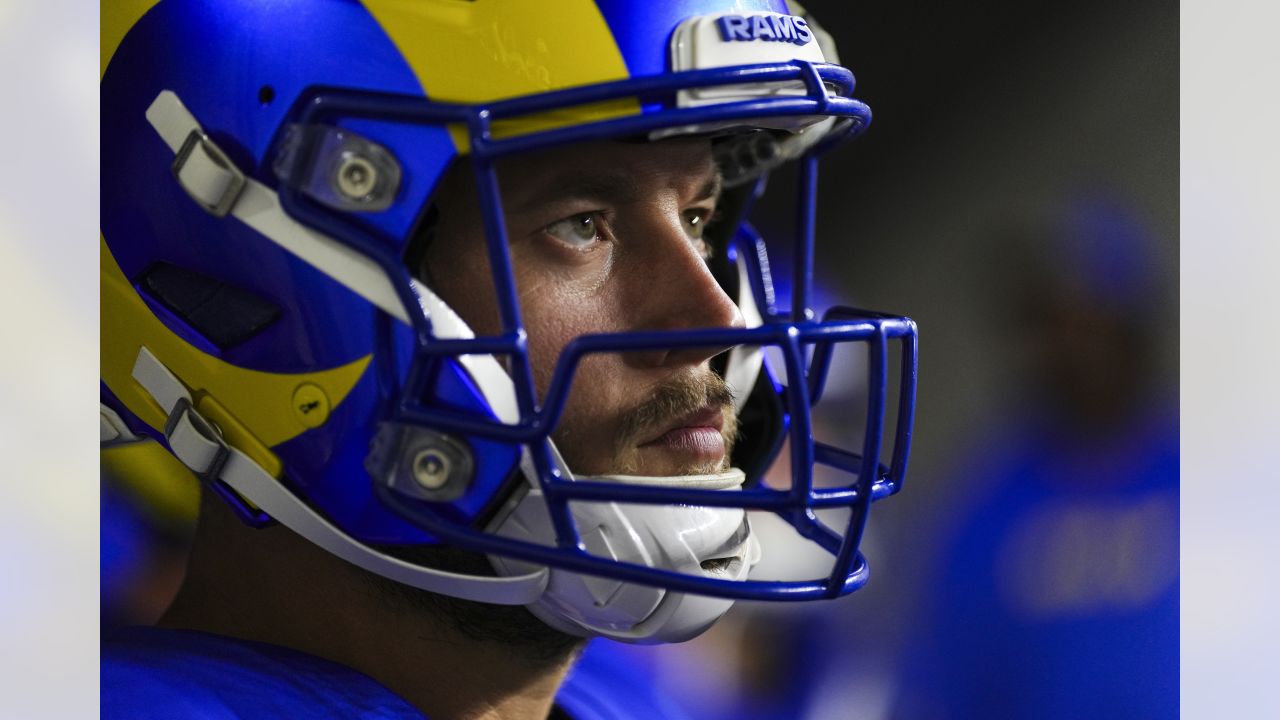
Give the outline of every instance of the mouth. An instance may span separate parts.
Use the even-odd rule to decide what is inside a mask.
[[[640,449],[657,449],[675,453],[697,462],[714,462],[723,459],[726,451],[724,438],[722,432],[724,425],[723,411],[718,407],[708,406],[680,418],[660,429],[658,433],[638,445]]]

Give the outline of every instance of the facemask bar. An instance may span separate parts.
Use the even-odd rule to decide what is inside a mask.
[[[537,545],[454,525],[424,506],[397,509],[442,541],[478,551],[620,580],[718,597],[766,600],[802,600],[847,594],[866,582],[867,565],[856,549],[871,501],[898,491],[905,471],[915,393],[916,346],[914,322],[900,318],[839,308],[816,323],[808,306],[812,280],[813,211],[817,156],[843,138],[860,132],[870,120],[870,110],[852,97],[853,77],[844,67],[797,62],[704,70],[632,79],[473,106],[438,103],[421,99],[340,91],[318,91],[300,103],[299,125],[323,125],[348,116],[433,125],[460,124],[467,126],[503,333],[469,340],[434,338],[429,320],[422,312],[408,312],[417,340],[415,356],[389,420],[522,444],[529,448],[557,533],[557,547]],[[841,132],[814,147],[802,158],[796,279],[793,287],[791,322],[746,329],[626,333],[578,337],[563,350],[543,407],[537,407],[525,333],[518,305],[494,163],[498,157],[559,144],[640,135],[660,128],[809,115],[832,115],[853,120]],[[758,488],[729,492],[574,481],[563,478],[553,462],[550,436],[564,407],[576,367],[583,356],[595,353],[681,347],[742,345],[774,345],[782,349],[791,388],[806,388],[807,392],[788,392],[793,482],[789,491]],[[601,559],[587,554],[568,510],[570,500],[733,507],[772,511],[837,557],[830,577],[811,581],[734,581],[681,575],[671,571]],[[492,124],[503,119],[628,97],[651,103],[688,87],[799,80],[808,90],[804,97],[762,98],[630,116],[499,139],[493,138]],[[835,342],[867,342],[871,350],[871,399],[862,456],[813,441],[809,424],[809,406],[820,396]],[[514,425],[421,404],[433,362],[468,354],[490,354],[508,358],[520,419]],[[406,309],[418,304],[396,243],[381,237],[354,217],[327,211],[284,182],[278,195],[289,214],[370,257],[385,271]],[[887,342],[903,340],[902,383],[894,459],[889,469],[879,463],[887,379]],[[855,486],[814,490],[811,469],[815,462],[859,474]],[[848,527],[840,534],[821,524],[813,511],[825,507],[852,507]],[[805,349],[814,346],[815,365],[806,374]],[[756,248],[742,248],[750,263]]]

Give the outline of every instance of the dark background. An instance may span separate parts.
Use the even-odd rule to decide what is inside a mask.
[[[856,73],[857,95],[873,109],[874,123],[863,136],[832,154],[822,167],[818,219],[820,279],[849,302],[911,316],[921,325],[920,403],[911,490],[891,505],[936,504],[947,491],[929,482],[964,433],[1001,406],[1012,337],[995,310],[1004,300],[990,278],[1019,272],[994,235],[1008,223],[1052,212],[1079,193],[1103,192],[1125,204],[1150,233],[1158,365],[1158,385],[1175,394],[1177,378],[1178,150],[1178,7],[1173,2],[1034,3],[982,0],[963,3],[807,3],[838,43],[842,62]],[[918,512],[885,504],[883,522],[912,523]]]

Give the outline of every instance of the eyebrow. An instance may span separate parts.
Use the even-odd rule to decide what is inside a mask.
[[[714,172],[703,185],[696,197],[693,199],[700,200],[718,198],[722,190],[722,174],[717,165]]]
[[[508,206],[512,211],[520,212],[546,204],[549,200],[582,199],[622,204],[634,202],[643,198],[646,194],[632,174],[612,171],[604,171],[589,175],[572,177],[562,181],[558,178],[523,197],[517,198]],[[717,167],[701,186],[693,199],[699,201],[718,197],[722,188],[721,172]]]

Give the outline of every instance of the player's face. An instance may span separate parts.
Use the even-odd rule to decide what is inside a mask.
[[[589,333],[741,326],[743,318],[707,270],[702,233],[716,209],[719,181],[708,140],[684,138],[653,143],[591,143],[507,159],[497,166],[512,259],[538,392],[545,393],[561,350],[575,337]],[[710,370],[708,361],[724,347],[589,355],[580,364],[555,439],[571,470],[579,474],[681,475],[725,470],[736,424],[731,395],[721,379]],[[456,172],[437,195],[440,215],[436,236],[426,254],[426,274],[434,288],[480,334],[498,334],[500,328],[484,241],[484,229],[470,176]]]

